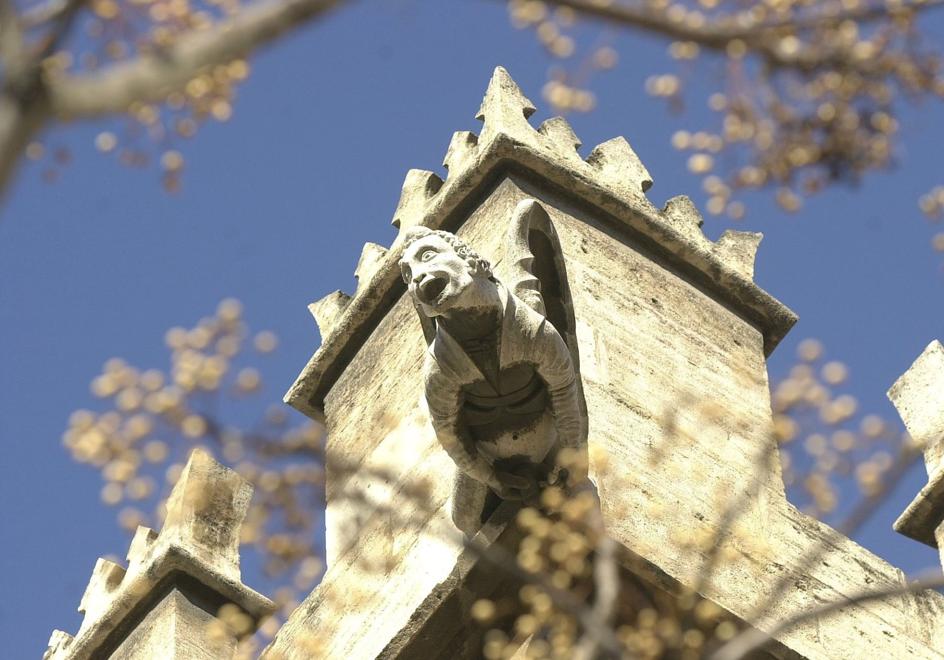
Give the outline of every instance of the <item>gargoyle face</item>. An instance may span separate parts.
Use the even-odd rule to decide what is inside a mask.
[[[461,304],[463,296],[474,284],[477,273],[476,260],[464,258],[458,254],[451,244],[438,235],[431,234],[413,241],[406,250],[400,262],[401,271],[410,293],[428,317],[442,315]]]

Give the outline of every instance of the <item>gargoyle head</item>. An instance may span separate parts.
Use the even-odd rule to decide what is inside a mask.
[[[490,264],[456,236],[446,231],[434,231],[424,227],[414,227],[405,234],[403,256],[399,263],[403,280],[407,285],[410,294],[426,315],[431,317],[445,315],[453,310],[476,306],[482,285],[495,287]]]

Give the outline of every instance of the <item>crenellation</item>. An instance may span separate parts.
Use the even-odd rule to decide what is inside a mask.
[[[128,573],[132,572],[138,567],[145,562],[147,554],[154,543],[158,536],[157,532],[150,528],[143,526],[138,526],[130,544],[126,559],[128,563]]]
[[[115,592],[121,583],[126,573],[126,569],[119,564],[104,558],[99,558],[96,563],[89,582],[78,606],[78,611],[84,614],[82,629],[86,627],[97,620],[110,606]]]
[[[441,177],[432,171],[416,169],[412,169],[407,172],[401,191],[401,195],[394,213],[391,223],[402,232],[410,227],[423,223],[427,202],[440,191],[444,183]]]
[[[362,290],[367,284],[379,268],[387,254],[387,248],[372,242],[366,242],[362,249],[362,252],[355,270],[355,277],[357,281],[357,291]]]
[[[726,237],[719,246],[707,239],[701,231],[702,217],[691,200],[683,196],[670,199],[661,212],[644,195],[652,186],[651,175],[624,137],[618,137],[598,145],[584,161],[577,152],[580,142],[564,118],[550,118],[536,129],[527,121],[536,109],[501,66],[493,72],[477,117],[485,123],[477,138],[473,132],[459,131],[452,138],[444,160],[448,173],[445,181],[433,171],[413,169],[407,173],[392,223],[401,231],[369,281],[361,277],[353,299],[332,293],[311,307],[322,333],[322,344],[283,399],[292,406],[321,420],[325,394],[358,344],[362,343],[379,315],[385,312],[403,289],[396,264],[403,235],[409,228],[420,225],[435,229],[452,229],[475,192],[514,171],[524,170],[566,191],[577,203],[588,204],[660,247],[669,259],[682,265],[763,332],[766,352],[770,353],[797,318],[792,312],[754,284],[752,276],[757,237]]]
[[[595,171],[595,176],[600,182],[609,187],[619,196],[634,202],[645,200],[644,194],[653,186],[653,179],[626,139],[620,136],[602,143],[593,149],[586,161]]]
[[[72,643],[74,639],[73,636],[61,630],[56,629],[51,634],[47,645],[47,649],[43,656],[43,660],[50,659],[56,657],[61,657]]]
[[[923,450],[927,472],[930,477],[944,467],[942,463],[944,456],[944,346],[936,339],[930,343],[912,365],[895,383],[888,391],[888,396],[898,411],[912,438]]]
[[[545,137],[558,154],[564,158],[576,162],[582,162],[579,151],[582,144],[568,121],[564,118],[557,116],[544,121],[538,128],[538,133]]]
[[[524,144],[535,145],[537,141],[537,133],[527,119],[536,111],[536,107],[524,94],[506,70],[500,66],[495,69],[480,107],[474,118],[484,122],[478,142],[484,148],[500,135],[506,135]]]
[[[468,131],[457,131],[453,135],[442,164],[446,169],[449,174],[461,171],[467,165],[470,160],[475,158],[477,151],[478,141],[478,137],[475,133]]]
[[[726,230],[713,246],[713,251],[721,261],[747,280],[753,280],[756,252],[763,237],[762,233]]]
[[[197,448],[192,453],[167,501],[167,512],[159,539],[163,543],[172,542],[199,557],[221,574],[238,581],[240,573],[239,562],[239,530],[247,512],[252,490],[251,485],[240,475],[216,462],[207,451]]]
[[[477,117],[485,122],[478,138],[467,130],[455,133],[445,156],[446,180],[420,169],[409,172],[394,220],[401,233],[384,257],[286,395],[286,402],[326,425],[326,534],[328,569],[322,583],[290,617],[262,657],[302,659],[304,639],[317,638],[325,657],[479,657],[466,617],[472,598],[492,598],[468,580],[460,544],[445,543],[441,530],[491,529],[490,544],[515,529],[498,520],[551,483],[580,488],[584,475],[568,475],[558,482],[546,463],[561,438],[588,452],[589,473],[607,533],[620,547],[621,568],[658,589],[677,594],[692,588],[746,625],[773,633],[772,657],[941,657],[943,597],[932,591],[863,603],[848,602],[869,589],[906,586],[902,572],[787,502],[775,439],[766,358],[796,321],[796,315],[752,281],[760,233],[727,231],[715,242],[704,235],[702,215],[688,196],[672,197],[660,211],[645,197],[653,178],[624,137],[606,141],[581,160],[579,139],[564,118],[550,118],[535,129],[527,120],[536,109],[500,66],[492,77]],[[944,483],[944,347],[936,343],[893,391],[913,435],[928,445],[930,484],[921,494],[926,534],[944,539],[944,498],[927,497]],[[711,581],[703,580],[707,558],[693,534],[715,534],[731,559],[712,565]],[[831,601],[847,604],[841,611],[774,632],[776,623]],[[415,479],[427,482],[423,505],[399,496]],[[364,556],[384,558],[381,574],[366,574],[358,564]],[[541,384],[554,390],[553,420],[539,396]],[[506,393],[503,372],[522,379]],[[381,487],[374,483],[375,467],[388,476]],[[725,531],[734,504],[738,519]]]
[[[309,304],[308,308],[315,320],[323,340],[329,335],[351,301],[352,297],[338,289],[315,302]]]
[[[705,221],[694,202],[686,195],[678,195],[667,200],[661,212],[662,220],[691,241],[708,241],[701,229]]]

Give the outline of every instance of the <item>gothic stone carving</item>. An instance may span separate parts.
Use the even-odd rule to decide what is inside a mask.
[[[475,531],[502,499],[530,501],[548,484],[572,485],[585,481],[586,475],[569,474],[555,463],[560,448],[581,447],[586,443],[586,420],[579,406],[576,373],[567,344],[547,317],[538,279],[529,271],[533,260],[528,242],[529,228],[535,213],[545,213],[533,199],[520,203],[510,223],[508,256],[514,275],[509,286],[495,278],[489,263],[453,234],[415,226],[405,234],[401,273],[431,340],[424,367],[426,400],[437,438],[458,466],[453,499],[453,520],[467,534]]]

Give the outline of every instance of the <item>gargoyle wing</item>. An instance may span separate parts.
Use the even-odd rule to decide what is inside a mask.
[[[518,204],[513,213],[508,233],[508,250],[506,254],[509,275],[508,285],[512,293],[541,315],[546,317],[546,309],[539,280],[532,271],[534,256],[530,248],[529,234],[532,227],[536,225],[539,218],[547,223],[549,219],[546,212],[535,199],[527,199]]]

